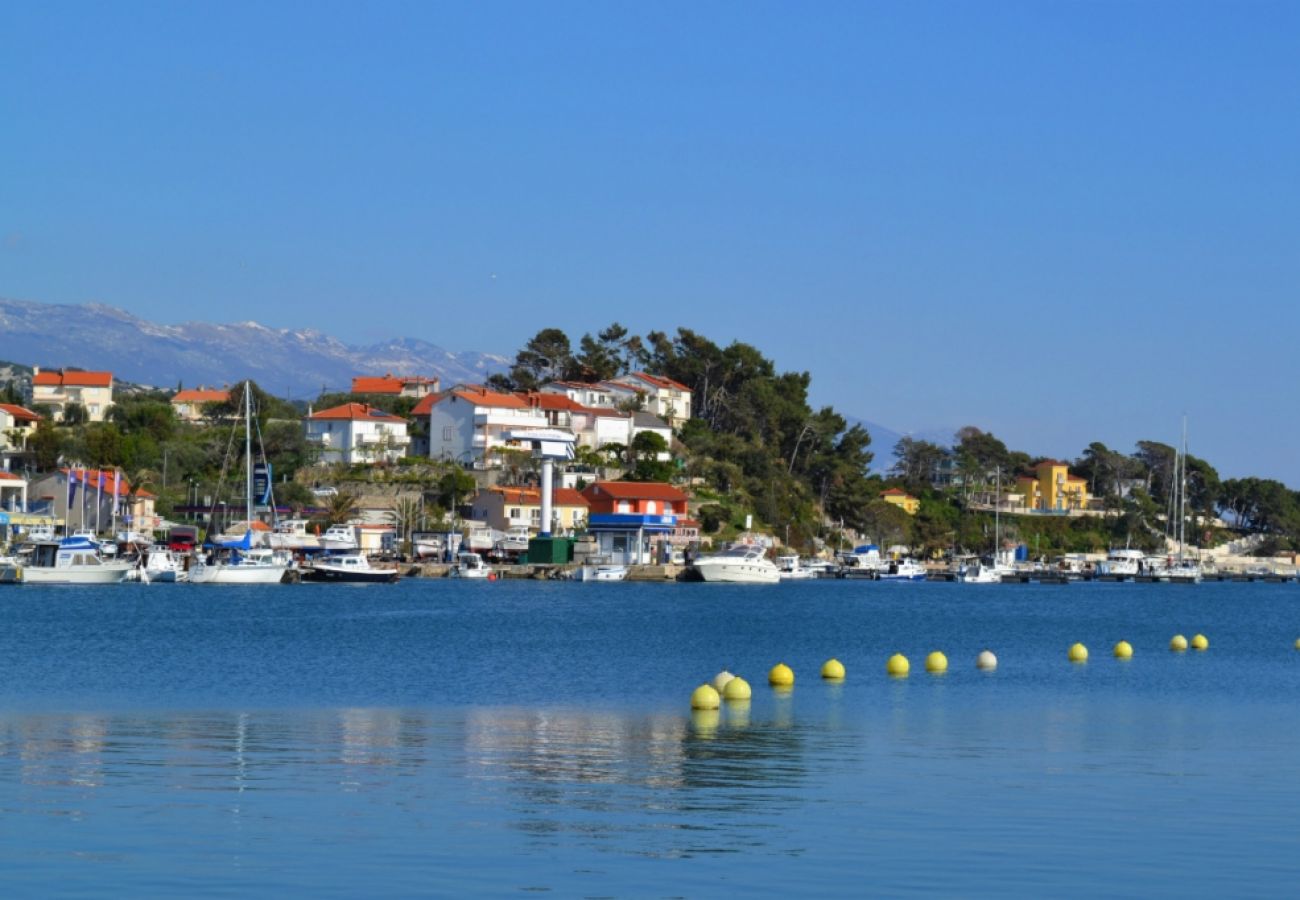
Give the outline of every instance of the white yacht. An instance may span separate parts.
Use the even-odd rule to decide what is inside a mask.
[[[762,548],[754,545],[736,545],[716,554],[700,558],[692,566],[705,582],[753,583],[774,584],[780,581],[779,567],[766,557]]]
[[[280,584],[290,566],[269,548],[243,549],[236,547],[217,550],[213,558],[197,557],[189,571],[189,582],[196,584]]]
[[[874,578],[883,565],[878,545],[873,544],[857,546],[852,552],[841,554],[842,569],[840,573],[843,578]]]
[[[319,539],[319,546],[326,551],[335,552],[356,552],[359,547],[355,525],[330,525]]]
[[[128,561],[104,561],[96,543],[81,537],[69,537],[57,542],[42,542],[34,545],[31,553],[19,562],[6,567],[6,573],[0,573],[0,581],[17,581],[34,584],[67,584],[72,585],[121,583],[133,567]]]
[[[890,560],[879,572],[877,578],[882,581],[924,581],[928,575],[925,567],[912,558],[904,558],[900,560]]]
[[[1126,580],[1134,578],[1145,566],[1145,555],[1141,550],[1126,548],[1117,548],[1109,551],[1106,561],[1099,564],[1097,568],[1097,573],[1099,577],[1109,580]]]
[[[608,564],[586,564],[576,570],[573,576],[574,580],[590,582],[595,581],[611,581],[616,582],[625,580],[628,574],[628,567],[624,565],[606,563]]]
[[[457,562],[453,564],[448,573],[450,577],[485,579],[493,574],[492,569],[485,564],[481,555],[473,552],[463,552],[457,555]]]

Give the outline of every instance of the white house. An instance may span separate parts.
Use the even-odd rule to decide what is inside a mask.
[[[361,403],[350,403],[310,414],[304,419],[305,437],[308,442],[319,448],[321,463],[361,463],[392,462],[404,456],[410,443],[405,419]]]
[[[636,401],[638,394],[632,386],[607,382],[588,383],[564,381],[554,381],[541,386],[540,392],[563,395],[583,407],[611,409],[623,404],[630,404]]]
[[[38,367],[33,367],[32,404],[49,406],[55,419],[61,419],[66,408],[72,404],[79,404],[86,410],[89,421],[96,422],[104,421],[108,410],[113,404],[113,378],[112,373],[64,370],[42,372]]]
[[[432,394],[422,399],[412,411],[412,416],[429,416],[429,454],[431,458],[471,462],[479,468],[500,464],[493,456],[495,450],[515,447],[506,436],[509,432],[520,429],[550,427],[547,415],[541,408],[532,406],[521,396],[493,391],[479,385],[461,385],[438,394]]]
[[[659,416],[652,413],[639,411],[630,414],[630,432],[632,440],[641,432],[649,432],[657,434],[664,439],[666,448],[671,446],[673,430],[671,426]],[[666,450],[659,454],[659,459],[664,462],[671,458],[671,453]]]
[[[7,471],[0,471],[0,510],[12,512],[27,510],[27,483],[25,479]]]
[[[21,406],[10,404],[0,404],[0,469],[7,471],[12,468],[12,459],[26,453],[27,442],[41,417],[36,413]]]
[[[675,381],[643,372],[633,372],[611,380],[613,384],[628,386],[641,393],[644,398],[643,409],[666,420],[673,429],[680,429],[692,415],[692,391],[687,387]]]

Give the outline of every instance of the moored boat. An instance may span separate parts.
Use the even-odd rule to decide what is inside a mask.
[[[302,568],[302,579],[309,581],[344,583],[394,583],[401,577],[396,569],[375,567],[371,565],[367,557],[359,553],[352,553],[322,558]]]
[[[693,568],[703,581],[710,582],[773,584],[780,582],[780,574],[776,564],[766,557],[761,547],[754,545],[736,545],[713,555],[702,557],[693,564]]]
[[[0,580],[11,580],[27,584],[65,584],[72,585],[121,583],[133,567],[131,563],[115,560],[107,561],[103,559],[98,544],[82,537],[68,537],[56,542],[41,542],[34,545],[30,554],[25,554],[22,562],[6,567],[7,574],[0,576]]]

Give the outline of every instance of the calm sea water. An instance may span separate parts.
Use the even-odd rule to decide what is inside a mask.
[[[0,588],[0,883],[5,895],[446,895],[548,892],[566,896],[638,896],[920,894],[1290,896],[1300,872],[1300,651],[1300,586],[1263,584],[998,586],[817,582],[766,587],[407,580],[395,586]],[[692,716],[689,692],[724,666],[752,680],[751,704]],[[766,671],[780,660],[796,669],[797,686],[784,696],[766,687]],[[1169,637],[1207,634],[1209,652],[1170,654]],[[911,678],[887,679],[883,663],[896,650],[912,658]],[[932,648],[946,651],[952,666],[944,677],[927,676],[921,663]],[[843,685],[822,684],[818,668],[833,655],[848,667]],[[1000,656],[996,673],[976,672],[973,658],[987,646]],[[1074,640],[1093,651],[1084,667],[1065,661]],[[1109,648],[1123,638],[1136,648],[1132,661],[1114,661]]]

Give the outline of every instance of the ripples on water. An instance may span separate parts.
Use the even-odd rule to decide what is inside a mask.
[[[1295,586],[1208,585],[1173,593],[1160,586],[1001,587],[977,594],[954,586],[812,585],[759,590],[694,586],[457,585],[411,582],[393,588],[208,592],[185,586],[92,591],[6,590],[0,652],[0,851],[8,894],[449,894],[552,890],[568,895],[690,895],[732,893],[1114,893],[1283,894],[1297,873],[1297,774]],[[685,708],[691,687],[726,664],[752,680],[752,704],[692,715]],[[778,695],[763,685],[766,668],[784,658],[800,677],[792,694]],[[1202,630],[1212,637],[1209,654],[1169,655],[1168,636]],[[913,677],[890,682],[880,670],[895,648],[913,656]],[[918,672],[925,651],[947,649],[953,669],[941,679]],[[844,685],[821,684],[816,669],[831,654],[847,663]],[[1076,638],[1088,641],[1094,656],[1085,668],[1064,663],[1064,648]],[[973,655],[987,644],[1000,653],[998,673],[974,672]],[[1109,659],[1109,644],[1124,636],[1138,649],[1128,664]]]

